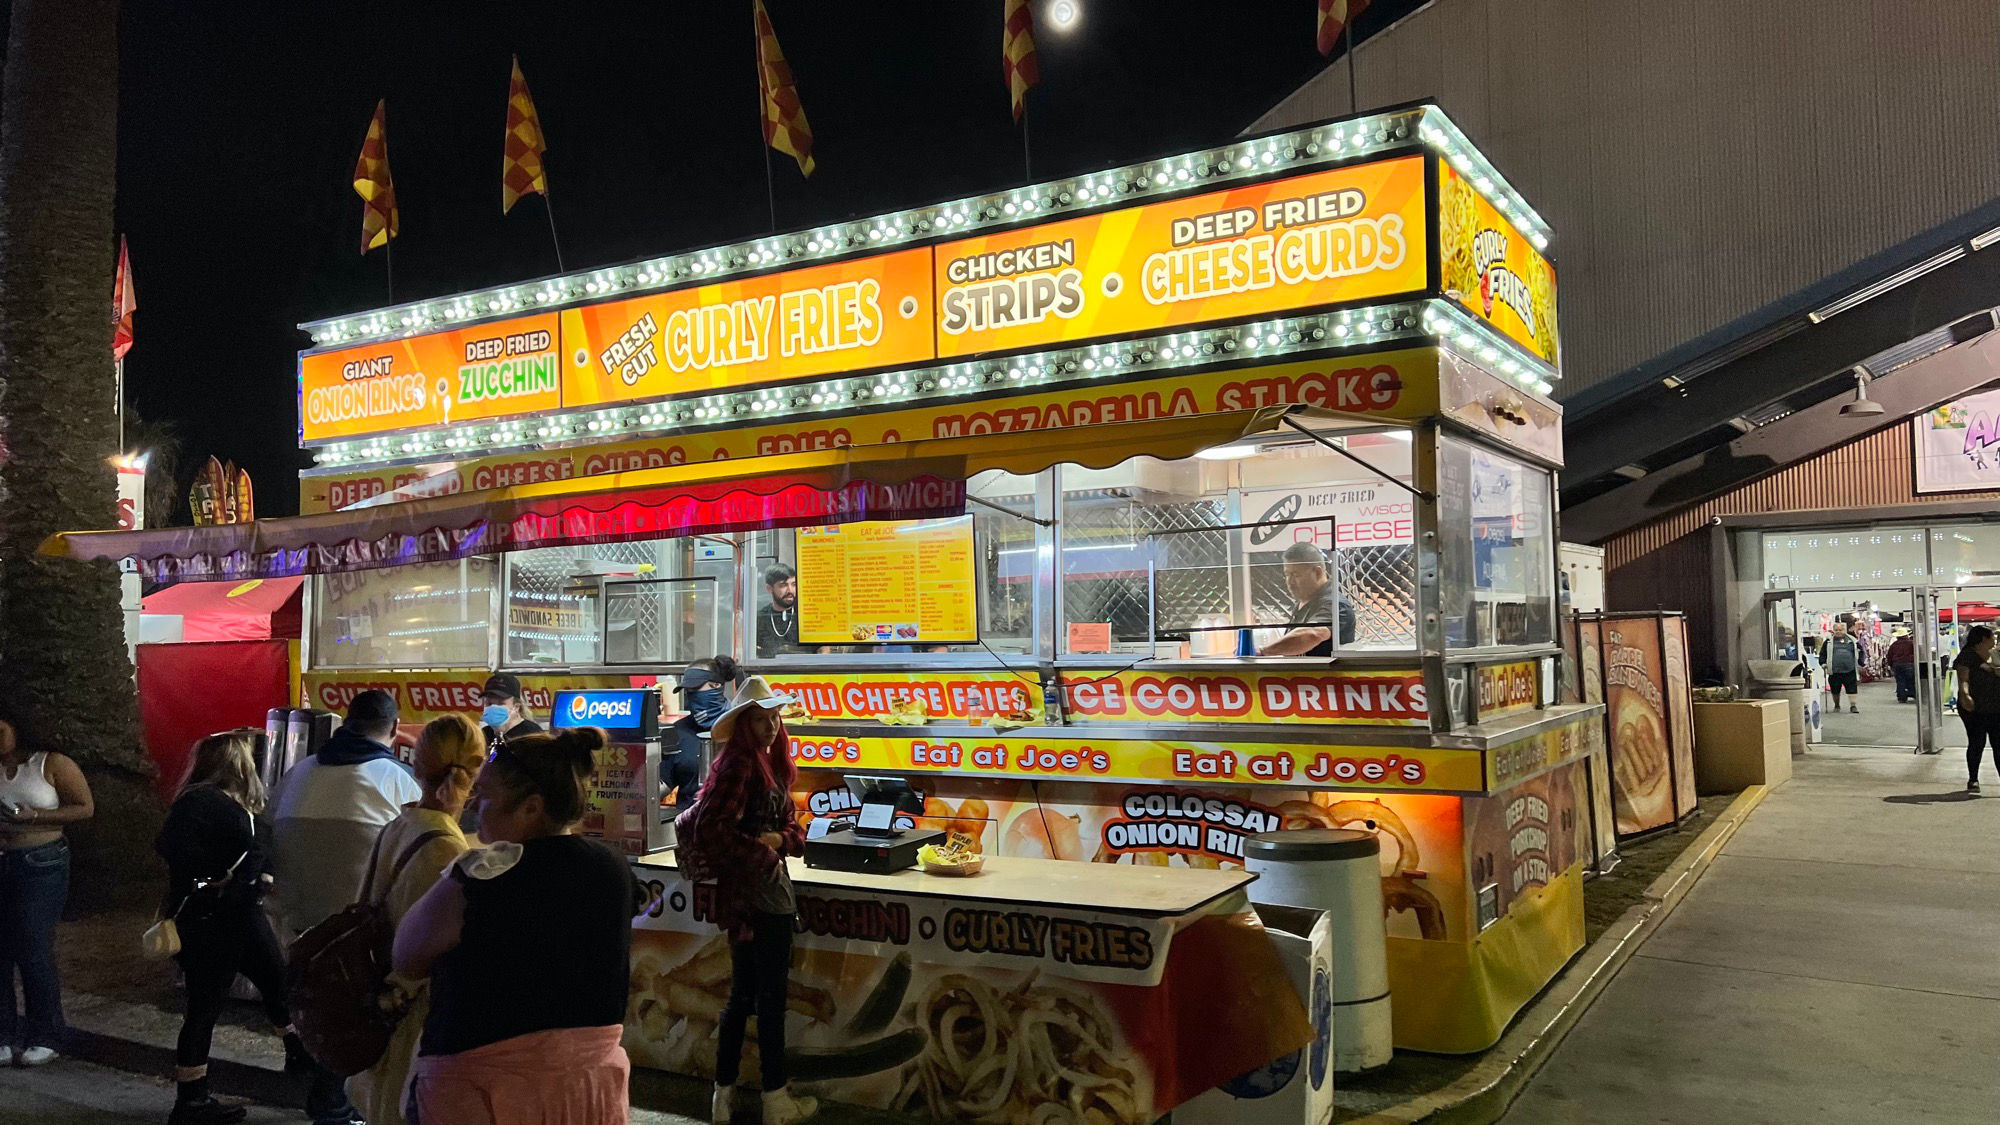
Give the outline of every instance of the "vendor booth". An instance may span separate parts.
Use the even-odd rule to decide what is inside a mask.
[[[1582,873],[1593,848],[1587,763],[1602,760],[1602,705],[1561,701],[1554,474],[1562,459],[1555,290],[1544,223],[1434,105],[1418,104],[990,196],[318,323],[300,367],[303,437],[320,464],[301,478],[304,517],[228,527],[58,536],[47,552],[130,560],[158,582],[312,574],[305,695],[331,708],[362,687],[395,686],[410,712],[472,709],[485,668],[520,673],[536,708],[565,688],[622,687],[727,652],[789,693],[801,822],[827,822],[855,807],[848,775],[899,775],[922,792],[912,824],[964,834],[993,866],[972,880],[800,870],[803,1039],[832,1097],[953,1120],[1054,1120],[1042,1106],[1090,1088],[1092,1120],[1147,1122],[1206,1089],[1301,1050],[1315,1033],[1251,912],[1244,839],[1280,828],[1363,828],[1379,833],[1397,1046],[1447,1052],[1483,1050],[1583,944]],[[708,1074],[719,952],[696,889],[655,854],[635,860],[669,893],[638,934],[630,1044],[640,1064]]]

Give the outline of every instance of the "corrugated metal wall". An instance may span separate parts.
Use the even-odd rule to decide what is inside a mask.
[[[1688,613],[1691,654],[1715,653],[1710,522],[1716,517],[1771,513],[1824,512],[1829,525],[1853,522],[1859,509],[2000,499],[2000,492],[1919,495],[1915,492],[1912,421],[1905,421],[1793,465],[1760,480],[1666,518],[1635,529],[1604,543],[1608,609],[1678,608]]]
[[[1438,0],[1358,48],[1357,79],[1364,107],[1434,97],[1553,226],[1564,329],[1564,389],[1574,391],[1688,341],[2000,195],[2000,4],[1990,0],[1695,0],[1671,5],[1574,0]],[[1346,61],[1340,60],[1255,124],[1262,131],[1349,112]]]

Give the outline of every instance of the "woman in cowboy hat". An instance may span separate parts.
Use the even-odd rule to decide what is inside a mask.
[[[713,1115],[715,1123],[729,1123],[748,1017],[757,1014],[765,1125],[791,1125],[815,1114],[814,1099],[794,1096],[786,1089],[785,1036],[787,989],[796,906],[785,857],[803,854],[804,834],[793,813],[790,792],[796,773],[780,711],[793,697],[776,694],[762,676],[746,679],[730,708],[717,718],[709,734],[719,750],[698,799],[683,852],[690,860],[689,877],[716,883],[715,919],[729,937],[733,970],[732,991],[720,1023]]]

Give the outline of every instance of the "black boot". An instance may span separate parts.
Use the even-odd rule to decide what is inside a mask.
[[[204,1077],[190,1082],[177,1082],[177,1097],[167,1125],[232,1125],[245,1119],[247,1112],[243,1107],[225,1105],[215,1100],[210,1093],[208,1080]]]

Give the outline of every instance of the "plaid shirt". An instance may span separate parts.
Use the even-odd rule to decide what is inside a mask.
[[[793,816],[771,817],[771,792],[784,792],[751,755],[725,753],[716,759],[693,809],[681,819],[693,822],[676,828],[685,832],[679,852],[684,874],[693,881],[716,884],[714,921],[736,941],[751,940],[753,911],[750,904],[754,891],[770,878],[774,867],[786,856],[803,855],[805,832]],[[757,837],[766,832],[778,832],[783,838],[783,848],[773,849]],[[783,808],[790,809],[789,795],[783,795]]]

